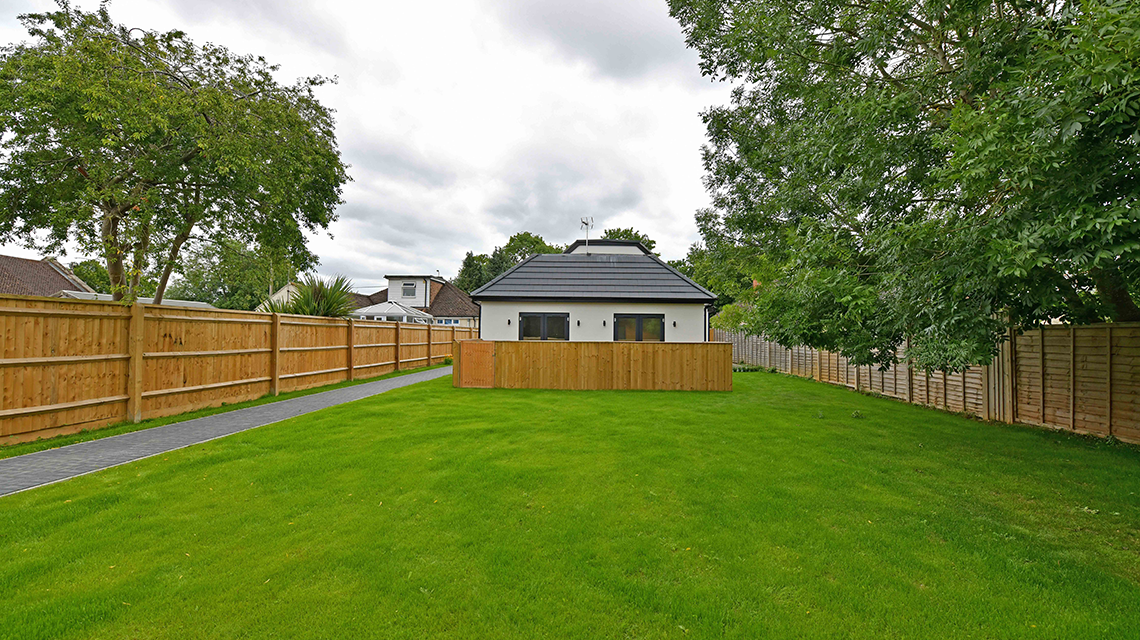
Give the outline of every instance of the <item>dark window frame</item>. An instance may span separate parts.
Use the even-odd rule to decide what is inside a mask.
[[[543,341],[547,340],[570,341],[570,313],[542,312],[520,312],[518,315],[518,340],[523,341],[523,320],[524,316],[535,316],[540,318],[541,337],[537,339]],[[564,340],[557,338],[552,339],[547,337],[547,317],[560,317],[565,320],[566,336]]]
[[[666,342],[666,327],[664,314],[646,314],[624,313],[615,313],[613,317],[613,340],[626,342],[630,341],[643,342],[643,320],[647,318],[659,319],[661,322],[661,341],[654,340],[654,342]],[[622,318],[631,318],[636,319],[635,340],[619,340],[618,335],[618,321]]]

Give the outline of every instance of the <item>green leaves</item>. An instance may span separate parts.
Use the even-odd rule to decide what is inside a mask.
[[[713,208],[696,215],[705,243],[715,260],[756,281],[717,322],[768,335],[788,346],[807,345],[839,351],[857,363],[891,365],[896,348],[907,338],[919,365],[953,370],[975,362],[987,362],[1010,324],[1026,326],[1057,319],[1076,322],[1140,319],[1131,294],[1140,283],[1140,204],[1140,134],[1140,6],[1126,0],[952,4],[812,2],[673,0],[669,3],[708,75],[738,82],[729,105],[710,108],[704,115],[709,137],[703,155]]]
[[[265,59],[236,55],[213,44],[196,45],[181,31],[158,33],[114,24],[105,7],[88,14],[61,2],[59,11],[21,16],[34,42],[6,47],[0,55],[0,148],[5,161],[0,167],[0,241],[18,240],[45,250],[59,250],[65,241],[76,240],[84,252],[104,256],[115,295],[133,297],[143,273],[160,271],[159,296],[183,246],[191,247],[205,238],[234,238],[283,251],[292,263],[304,269],[316,262],[305,243],[305,233],[326,228],[333,219],[347,175],[335,141],[332,113],[318,102],[313,90],[326,82],[323,78],[304,78],[289,86],[278,83]]]
[[[353,297],[353,286],[351,280],[340,274],[327,280],[313,274],[306,274],[298,285],[296,294],[286,302],[270,300],[266,302],[267,312],[342,318],[349,316],[356,308]]]

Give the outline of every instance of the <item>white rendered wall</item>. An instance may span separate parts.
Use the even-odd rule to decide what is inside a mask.
[[[589,247],[589,254],[612,254],[635,255],[645,255],[643,251],[636,246],[624,245],[611,245],[591,244]],[[574,254],[586,254],[587,250],[584,245],[575,248],[571,253]]]
[[[518,340],[519,312],[570,313],[570,341],[613,341],[613,314],[663,314],[665,318],[665,342],[707,342],[704,304],[634,303],[610,302],[605,303],[521,302],[501,302],[481,301],[480,334],[482,340]]]
[[[388,301],[398,302],[406,306],[416,308],[425,308],[429,306],[427,298],[430,288],[430,279],[420,278],[388,278]],[[412,297],[403,297],[403,284],[406,282],[414,282],[416,285],[416,295]]]

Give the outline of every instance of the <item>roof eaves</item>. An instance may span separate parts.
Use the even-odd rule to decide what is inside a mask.
[[[717,295],[697,283],[655,255],[650,254],[649,257],[657,262],[692,286],[694,287],[708,296],[713,300],[717,299]]]

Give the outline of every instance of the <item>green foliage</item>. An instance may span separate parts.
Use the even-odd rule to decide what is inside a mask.
[[[1054,319],[1076,322],[1140,319],[1133,297],[1140,279],[1137,169],[1140,165],[1140,5],[1129,1],[853,4],[829,0],[801,3],[761,0],[730,4],[715,0],[670,0],[706,75],[739,82],[728,104],[704,112],[709,140],[703,154],[713,206],[696,217],[712,262],[759,284],[736,295],[735,313],[718,316],[720,326],[765,333],[786,346],[805,345],[838,351],[860,364],[893,364],[895,349],[909,336],[919,366],[952,370],[991,359],[1008,326],[1028,326]]]
[[[603,230],[602,239],[633,240],[639,242],[652,252],[655,247],[656,242],[647,235],[639,232],[632,228],[615,228]]]
[[[94,259],[89,259],[71,264],[69,269],[98,293],[109,294],[113,293],[109,275],[103,263]],[[137,294],[141,297],[153,297],[158,286],[158,280],[144,273],[140,275],[137,285]]]
[[[318,102],[313,91],[327,81],[322,77],[304,78],[286,87],[273,78],[277,68],[259,57],[240,56],[213,44],[197,45],[183,33],[131,29],[113,22],[104,3],[96,12],[83,12],[62,1],[58,11],[20,16],[33,42],[6,46],[0,53],[0,192],[0,239],[54,250],[73,240],[86,252],[104,257],[113,295],[129,299],[138,294],[143,273],[160,273],[156,296],[160,299],[183,246],[207,238],[231,238],[280,250],[295,266],[310,267],[316,258],[306,248],[305,233],[325,229],[334,218],[346,175],[335,141],[332,113]]]
[[[490,263],[490,257],[485,254],[475,254],[469,250],[464,258],[459,271],[453,283],[460,289],[469,293],[477,289],[493,279],[489,269]]]
[[[527,232],[520,232],[511,236],[504,246],[495,248],[491,255],[467,253],[454,283],[457,287],[469,293],[484,285],[531,255],[543,253],[561,253],[565,247],[547,244],[540,236]]]
[[[250,246],[236,240],[224,240],[214,243],[203,243],[186,253],[177,268],[180,278],[170,285],[167,295],[171,298],[207,302],[219,308],[245,310],[253,310],[270,295],[296,278],[296,270],[286,256],[269,248]]]
[[[79,262],[71,263],[69,267],[73,273],[98,293],[108,294],[112,293],[110,280],[105,267],[99,260],[89,259]]]
[[[268,300],[264,308],[267,312],[342,318],[349,316],[356,308],[353,295],[354,288],[351,280],[339,274],[327,280],[313,274],[306,274],[298,284],[296,294],[286,302]]]

